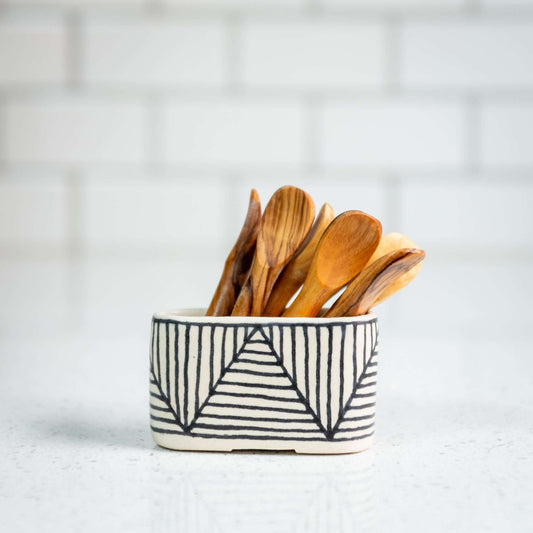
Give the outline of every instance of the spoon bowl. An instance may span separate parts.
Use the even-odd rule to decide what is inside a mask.
[[[404,248],[420,249],[415,243],[403,234],[394,231],[383,236],[377,248],[369,262],[369,265],[381,257],[392,251]],[[381,303],[410,283],[416,276],[422,266],[422,260],[397,278],[394,282],[391,282],[379,296],[372,306],[375,306]]]
[[[300,292],[292,303],[282,316],[291,317],[301,316],[308,317],[317,316],[323,304],[338,290],[356,276],[367,263],[377,247],[381,236],[381,223],[373,217],[360,211],[346,211],[334,219],[321,237],[307,276]]]
[[[255,253],[249,278],[243,287],[231,315],[238,316],[260,316],[276,281],[283,269],[298,250],[308,233],[313,222],[314,216],[314,204],[310,196],[301,189],[291,186],[285,186],[275,192],[265,208],[257,240]]]
[[[349,284],[345,290],[324,316],[328,318],[335,317],[365,315],[375,304],[383,292],[389,288],[402,276],[411,270],[425,258],[425,252],[421,250],[405,248],[406,249],[394,250],[381,257],[368,266]]]

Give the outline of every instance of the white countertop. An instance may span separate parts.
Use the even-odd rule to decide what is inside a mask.
[[[351,532],[430,531],[477,532],[532,531],[533,519],[530,502],[533,491],[533,401],[531,344],[526,337],[506,345],[502,341],[455,338],[444,342],[428,339],[407,340],[381,334],[378,401],[374,448],[360,454],[337,456],[301,456],[292,454],[171,452],[157,447],[150,437],[148,415],[148,331],[135,338],[11,339],[0,340],[0,444],[0,513],[3,530],[11,532],[110,531],[250,532],[273,531]]]

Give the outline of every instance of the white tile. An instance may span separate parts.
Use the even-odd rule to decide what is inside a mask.
[[[329,7],[341,7],[346,8],[350,7],[380,9],[388,9],[396,11],[409,10],[413,8],[422,8],[426,11],[434,10],[439,14],[443,8],[449,9],[452,8],[456,9],[466,4],[467,0],[318,0],[323,5]]]
[[[88,176],[82,187],[82,225],[83,237],[89,249],[103,249],[118,252],[130,249],[144,251],[148,254],[153,250],[165,250],[175,254],[185,254],[188,250],[217,249],[224,238],[225,208],[223,188],[219,180],[211,179],[159,179],[153,176],[131,176],[120,178],[109,176]]]
[[[157,260],[146,256],[137,260],[108,260],[90,259],[85,265],[85,280],[83,286],[83,330],[101,335],[115,336],[123,333],[145,331],[148,338],[152,313],[160,311],[189,308],[206,308],[216,288],[223,266],[223,259],[211,259],[192,255],[188,258],[167,260],[161,259]]]
[[[68,297],[69,270],[66,263],[62,261],[52,260],[25,261],[21,260],[10,260],[3,258],[0,261],[0,302],[0,337],[5,338],[11,336],[22,335],[25,337],[65,334],[68,323],[69,306]]]
[[[307,0],[160,0],[164,3],[170,6],[197,7],[216,9],[225,8],[233,8],[246,9],[253,12],[256,8],[288,9],[292,9],[305,6]]]
[[[533,5],[531,0],[480,0],[481,4],[486,7],[497,7],[508,8],[512,9],[525,7],[530,9]]]
[[[90,162],[121,162],[136,163],[144,160],[144,110],[140,105],[123,100],[106,100],[62,97],[57,99],[46,99],[30,102],[10,103],[4,107],[5,125],[5,150],[7,162],[63,162],[67,163]]]
[[[356,23],[339,20],[308,22],[304,21],[288,22],[255,21],[245,24],[242,37],[243,77],[244,83],[251,87],[270,87],[316,89],[338,89],[354,87],[372,88],[377,89],[383,85],[385,66],[385,35],[383,27],[374,23]]]
[[[185,21],[177,20],[172,21],[143,19],[115,19],[90,19],[83,32],[84,40],[82,66],[84,67],[83,80],[90,84],[118,84],[134,86],[158,86],[187,85],[220,86],[224,79],[226,34],[221,22],[192,20]]]
[[[19,6],[23,7],[27,6],[34,7],[32,6],[71,7],[89,7],[106,7],[110,8],[115,7],[138,7],[146,4],[149,0],[5,0],[6,5],[13,6]]]
[[[533,250],[533,211],[531,207],[533,200],[533,185],[505,183],[503,177],[500,183],[479,181],[475,184],[457,181],[446,183],[403,183],[398,200],[401,213],[401,224],[398,230],[406,234],[421,247],[466,247],[474,250],[481,247],[497,250],[515,247],[525,249]]]
[[[482,107],[481,122],[481,157],[483,165],[488,167],[501,165],[518,166],[533,165],[533,152],[531,142],[533,135],[533,104],[525,102],[515,102],[513,103],[488,103]]]
[[[0,20],[0,85],[6,85],[32,83],[39,83],[56,84],[64,82],[66,77],[66,60],[67,46],[65,29],[59,19],[45,18],[41,20],[35,18],[5,17]]]
[[[60,247],[65,245],[67,237],[68,209],[68,197],[65,182],[61,178],[38,175],[29,177],[25,176],[3,175],[0,179],[0,246],[7,246],[19,249],[27,249],[33,246],[41,247],[46,246]]]
[[[244,165],[274,165],[278,164],[297,165],[302,161],[304,145],[304,113],[300,105],[293,103],[240,100],[196,101],[171,103],[164,108],[164,154],[167,161],[177,163],[223,166]]]
[[[405,25],[401,33],[400,64],[400,77],[402,85],[406,87],[479,88],[489,89],[501,87],[530,86],[533,82],[533,70],[530,66],[533,49],[533,22],[514,20],[467,21],[463,20],[438,20],[429,22],[412,22]]]
[[[501,261],[497,258],[493,261],[464,261],[451,259],[443,261],[434,260],[428,255],[416,279],[404,289],[376,308],[377,313],[386,306],[394,307],[396,327],[402,334],[410,336],[414,344],[426,336],[461,344],[461,338],[473,338],[482,341],[510,333],[512,336],[524,334],[524,328],[532,329],[533,323],[533,316],[530,309],[530,298],[533,293],[533,263],[523,262]]]
[[[322,129],[320,151],[321,161],[326,167],[375,166],[382,168],[436,166],[445,166],[456,167],[462,165],[465,159],[465,139],[463,111],[460,106],[453,103],[432,103],[401,101],[384,101],[363,103],[327,103],[320,114]]]

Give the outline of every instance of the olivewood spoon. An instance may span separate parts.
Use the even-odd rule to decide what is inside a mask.
[[[325,231],[320,240],[307,276],[299,294],[282,316],[289,317],[302,316],[307,317],[316,316],[325,302],[339,289],[355,277],[367,263],[369,259],[377,247],[381,236],[381,223],[375,218],[360,211],[347,211],[336,217]]]
[[[237,240],[227,258],[222,275],[206,314],[208,316],[226,316],[230,314],[235,304],[236,299],[247,276],[251,266],[261,219],[261,208],[259,195],[256,190],[252,189],[250,195],[248,210],[243,226]]]
[[[392,251],[404,248],[418,249],[419,247],[407,237],[401,233],[393,232],[383,236],[377,248],[369,262],[369,265],[384,255]],[[373,307],[381,303],[410,283],[418,273],[422,265],[422,260],[419,263],[399,277],[382,292],[372,306]]]
[[[276,282],[264,311],[264,316],[279,316],[283,311],[287,303],[303,283],[306,277],[313,259],[314,254],[321,236],[334,218],[334,212],[332,207],[326,202],[320,210],[312,227],[297,253],[284,269]]]
[[[405,248],[406,249],[395,250],[381,257],[365,268],[361,272],[349,285],[333,305],[323,316],[328,317],[357,316],[366,314],[373,306],[384,290],[391,286],[398,278],[418,264],[425,258],[425,252],[421,250]]]
[[[310,196],[302,190],[292,186],[284,186],[275,192],[265,208],[257,240],[255,253],[249,277],[240,293],[232,313],[235,316],[260,316],[276,280],[283,269],[297,251],[308,233],[314,218],[314,203]]]

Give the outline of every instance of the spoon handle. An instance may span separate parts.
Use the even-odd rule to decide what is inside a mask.
[[[261,208],[259,196],[256,190],[252,188],[247,214],[242,229],[235,244],[227,257],[222,275],[206,314],[208,316],[226,316],[231,313],[242,286],[249,272],[252,261],[261,219]]]
[[[406,248],[395,250],[381,257],[363,269],[346,288],[341,295],[324,315],[324,317],[337,317],[358,316],[366,314],[371,308],[382,293],[386,289],[400,277],[424,259],[425,254],[422,250]]]
[[[324,303],[334,294],[335,290],[328,290],[327,288],[307,283],[304,284],[300,292],[290,306],[286,309],[282,315],[284,317],[316,317],[320,311]]]
[[[252,289],[251,278],[250,272],[249,273],[241,288],[234,306],[231,312],[231,316],[251,316],[253,295]]]
[[[299,250],[294,257],[283,270],[277,280],[271,293],[263,313],[266,316],[279,316],[283,311],[288,302],[291,298],[304,282],[309,270],[315,252],[319,241],[324,232],[334,218],[334,213],[333,209],[329,204],[325,203],[322,207],[311,229]]]
[[[263,300],[265,292],[269,286],[273,284],[268,278],[276,275],[276,271],[256,267],[254,270],[255,260],[250,272],[243,285],[231,314],[233,316],[263,316],[260,305]]]

